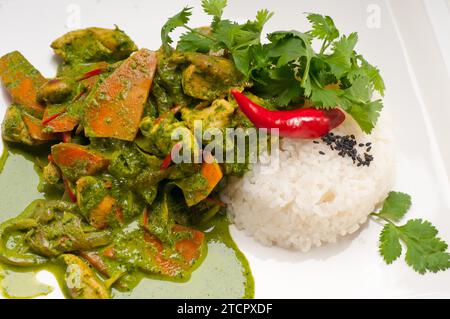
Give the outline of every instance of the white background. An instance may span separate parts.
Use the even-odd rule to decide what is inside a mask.
[[[397,189],[412,194],[414,203],[410,217],[425,217],[437,226],[445,240],[450,241],[450,194],[448,174],[450,170],[449,124],[450,118],[450,82],[445,59],[450,59],[445,43],[450,34],[441,28],[443,12],[432,4],[417,0],[338,0],[277,0],[247,1],[229,0],[230,4],[224,15],[240,21],[252,17],[259,8],[267,8],[277,13],[268,25],[267,30],[292,29],[306,30],[307,23],[302,12],[317,12],[331,15],[343,33],[358,31],[360,38],[358,49],[369,60],[381,68],[387,87],[385,106],[393,116],[398,160]],[[388,267],[377,254],[377,242],[380,226],[371,221],[357,233],[335,245],[316,249],[306,254],[279,249],[262,247],[233,228],[232,232],[239,246],[249,259],[256,281],[256,297],[266,298],[367,297],[450,297],[450,272],[420,276],[407,267],[402,260]],[[116,24],[126,31],[140,47],[156,48],[160,45],[159,31],[164,22],[188,3],[195,6],[194,25],[206,25],[210,19],[201,14],[199,1],[146,1],[142,0],[86,1],[40,1],[0,0],[0,56],[12,50],[19,50],[47,77],[53,76],[55,65],[49,45],[52,40],[73,28],[90,26],[111,27]],[[10,99],[3,90],[0,96],[0,111],[2,115]],[[367,20],[379,12],[379,25],[375,26]],[[79,10],[81,20],[77,23],[76,15]],[[428,13],[434,17],[431,24]],[[446,6],[446,2],[435,0]]]

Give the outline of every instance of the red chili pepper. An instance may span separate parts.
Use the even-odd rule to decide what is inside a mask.
[[[77,199],[69,184],[68,180],[64,177],[63,176],[63,180],[64,188],[68,195],[71,201],[75,203],[77,202]]]
[[[177,114],[182,107],[180,106],[176,106],[164,113],[160,116],[154,121],[154,125],[156,125],[160,123],[171,113],[175,115],[176,114]]]
[[[181,143],[178,143],[174,145],[170,153],[166,156],[161,164],[160,169],[160,170],[164,170],[168,168],[172,162],[172,153],[173,151],[177,152],[181,149],[182,145]]]
[[[240,108],[244,113],[257,128],[275,129],[279,129],[279,135],[284,137],[307,138],[317,138],[327,134],[331,130],[340,125],[345,119],[345,115],[341,110],[336,108],[328,110],[322,110],[310,108],[282,111],[270,111],[260,106],[253,102],[243,94],[233,89],[231,92],[235,98]]]
[[[97,75],[99,75],[104,72],[104,69],[102,68],[98,68],[100,69],[95,69],[85,73],[79,78],[78,77],[77,81],[81,81]]]
[[[42,121],[42,125],[44,126],[49,123],[49,122],[53,120],[61,115],[67,111],[65,110],[62,111],[57,113],[56,113],[48,117]]]
[[[74,102],[75,102],[79,100],[86,92],[87,91],[82,91],[71,101]]]

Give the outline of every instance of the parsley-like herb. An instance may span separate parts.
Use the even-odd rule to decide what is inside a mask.
[[[179,13],[168,19],[168,20],[164,25],[161,30],[161,38],[163,46],[166,48],[174,41],[169,36],[172,31],[179,27],[182,27],[186,25],[189,21],[192,14],[192,7],[185,7]]]
[[[173,43],[168,34],[179,26],[188,30],[179,40],[177,50],[184,52],[198,52],[205,53],[222,50],[231,55],[237,68],[253,86],[248,90],[269,100],[281,109],[290,105],[300,105],[306,100],[310,100],[316,108],[341,107],[354,118],[364,132],[370,133],[375,126],[383,105],[381,100],[372,100],[373,93],[377,91],[383,96],[385,87],[378,69],[369,63],[355,51],[358,39],[358,34],[341,35],[331,17],[313,13],[306,14],[312,29],[304,33],[296,31],[280,31],[272,33],[267,36],[269,43],[261,45],[261,34],[264,26],[274,14],[266,10],[258,11],[255,19],[242,24],[223,18],[224,10],[227,4],[227,0],[202,0],[202,6],[205,13],[213,17],[210,27],[194,29],[187,26],[192,8],[186,8],[167,22],[161,31],[164,48]],[[312,41],[322,41],[320,52],[313,51]]]
[[[445,270],[450,268],[450,254],[446,251],[448,246],[444,241],[437,237],[438,233],[436,229],[430,222],[419,219],[414,219],[407,221],[405,225],[398,226],[394,223],[399,221],[405,216],[411,205],[411,199],[409,195],[397,192],[391,192],[385,202],[382,208],[379,212],[372,215],[386,222],[380,235],[379,251],[387,264],[390,264],[400,257],[402,252],[402,242],[406,247],[405,259],[408,265],[421,274],[428,272],[436,272]]]

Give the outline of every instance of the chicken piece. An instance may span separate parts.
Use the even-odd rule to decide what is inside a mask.
[[[181,109],[182,118],[190,129],[193,130],[195,121],[202,121],[203,130],[206,130],[210,128],[216,128],[220,129],[225,128],[229,126],[231,116],[234,112],[235,108],[232,104],[227,101],[223,99],[219,99],[214,101],[211,106],[200,110],[185,108]]]
[[[186,59],[190,64],[183,72],[182,79],[182,83],[185,94],[199,99],[212,101],[213,100],[225,96],[230,89],[234,87],[241,87],[243,78],[241,73],[235,68],[234,63],[230,60],[225,58],[206,55],[198,53],[190,53],[186,55]]]
[[[164,156],[168,155],[179,141],[181,141],[187,154],[189,149],[191,154],[196,157],[200,151],[193,133],[190,129],[186,127],[185,123],[177,120],[172,112],[170,111],[156,119],[151,117],[145,117],[140,124],[140,128],[143,135],[150,140],[154,147],[156,155]]]
[[[82,218],[77,214],[78,210],[75,204],[61,201],[55,201],[36,207],[33,218],[37,223],[35,227],[26,234],[26,241],[32,251],[42,256],[51,257],[56,257],[64,253],[78,251],[88,250],[107,245],[111,239],[111,233],[108,231],[99,231],[83,222]]]
[[[72,93],[73,88],[73,84],[68,82],[68,81],[60,78],[56,78],[50,80],[40,87],[37,93],[37,99],[40,103],[45,104],[57,104],[65,102]]]
[[[20,107],[14,104],[7,109],[2,125],[2,136],[4,140],[11,142],[22,143],[28,145],[32,145],[39,144],[39,142],[35,141],[30,135],[26,126],[22,118],[21,113]]]
[[[109,195],[103,181],[94,177],[86,176],[79,179],[76,184],[77,194],[77,203],[86,219],[88,220],[91,225],[99,229],[104,228],[108,225],[108,220],[111,214],[115,211],[116,201],[113,197]]]
[[[59,169],[53,162],[49,162],[49,164],[43,168],[43,178],[47,183],[52,185],[56,184],[60,181],[61,177],[61,173]]]
[[[137,48],[133,41],[121,29],[108,29],[92,27],[85,29],[72,31],[55,40],[51,45],[57,55],[61,56],[68,64],[83,62],[95,62],[102,61],[115,62],[129,57]]]

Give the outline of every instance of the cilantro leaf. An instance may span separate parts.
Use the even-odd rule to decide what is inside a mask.
[[[333,43],[333,53],[327,58],[327,62],[335,76],[339,79],[343,76],[350,71],[352,64],[352,59],[354,54],[354,50],[358,39],[357,33],[352,33],[348,36],[343,36],[337,41]]]
[[[383,107],[382,100],[377,100],[366,103],[353,103],[355,102],[347,99],[346,97],[341,100],[341,105],[355,120],[361,128],[365,133],[370,134],[375,126],[378,120],[381,111]]]
[[[332,18],[331,17],[313,13],[309,13],[307,16],[308,21],[312,24],[312,29],[309,33],[314,37],[325,40],[329,41],[333,41],[339,37],[339,32],[336,27]]]
[[[407,250],[405,259],[408,265],[412,267],[416,271],[423,274],[427,271],[435,272],[447,269],[450,267],[450,254],[446,253],[447,244],[439,238],[436,237],[438,233],[435,227],[430,222],[419,219],[415,219],[409,221],[404,225],[397,228],[401,235],[407,247]]]
[[[277,42],[268,52],[268,57],[278,57],[277,67],[279,67],[307,55],[306,49],[304,43],[301,39],[297,38],[289,38],[282,41]]]
[[[391,192],[385,202],[380,212],[372,215],[380,218],[386,222],[380,235],[379,244],[379,252],[388,265],[395,261],[401,254],[402,250],[401,241],[406,247],[405,260],[407,264],[420,274],[442,271],[450,268],[450,255],[447,251],[448,245],[438,237],[438,231],[430,222],[419,219],[410,220],[405,224],[401,226],[394,225],[394,221],[400,220],[406,213],[411,205],[411,199],[409,195],[398,192]]]
[[[401,255],[402,249],[400,242],[399,234],[396,227],[392,224],[388,223],[384,227],[380,235],[380,240],[379,251],[386,263],[390,264],[397,259]]]
[[[385,85],[383,80],[378,69],[374,66],[367,62],[362,56],[358,55],[357,57],[361,62],[361,69],[370,80],[373,84],[376,91],[377,90],[383,97],[385,89]]]
[[[227,0],[202,0],[202,7],[207,14],[214,17],[210,27],[206,28],[191,29],[186,25],[191,15],[191,8],[185,8],[166,23],[161,32],[163,46],[167,48],[172,41],[169,36],[170,32],[179,27],[184,27],[190,31],[181,36],[177,49],[183,52],[206,52],[222,50],[232,58],[237,68],[253,86],[249,91],[269,97],[282,108],[290,104],[300,104],[309,98],[317,108],[330,108],[340,106],[357,121],[364,132],[370,133],[375,126],[383,105],[381,100],[372,101],[373,90],[377,90],[383,95],[385,87],[378,69],[370,64],[354,51],[358,38],[357,33],[341,36],[331,17],[312,13],[308,14],[307,18],[313,27],[306,34],[298,31],[281,31],[270,33],[267,37],[270,43],[261,45],[261,33],[264,26],[274,14],[266,9],[258,11],[255,19],[241,24],[221,17],[227,4]],[[324,40],[319,54],[313,50],[312,44],[314,39]],[[324,52],[330,47],[329,53]],[[277,76],[283,73],[283,77]]]
[[[270,79],[268,87],[270,87],[270,91],[271,95],[275,97],[275,103],[280,106],[285,106],[289,104],[289,102],[300,96],[301,88],[300,83],[295,77],[288,66],[285,66],[280,68],[271,70],[268,73]]]
[[[237,49],[248,47],[254,44],[260,44],[260,33],[250,30],[245,29],[243,25],[226,20],[221,20],[214,26],[213,31],[214,36],[221,42],[223,43],[230,52],[232,52]]]
[[[202,31],[197,31],[193,32],[191,31],[182,35],[179,40],[177,44],[177,49],[183,52],[193,52],[208,53],[211,49],[215,47],[216,43],[211,39],[204,36],[199,33]]]
[[[274,13],[269,11],[266,9],[262,9],[257,12],[256,18],[254,23],[259,30],[262,31],[263,28],[266,23],[273,17]]]
[[[273,32],[267,35],[267,37],[272,43],[276,43],[283,40],[287,38],[297,38],[303,41],[303,45],[305,46],[306,50],[308,56],[311,57],[314,55],[314,51],[311,46],[311,42],[312,38],[309,34],[300,32],[295,30],[292,30],[288,31],[279,31]]]
[[[227,6],[227,0],[202,0],[202,7],[205,13],[220,19],[222,16],[224,8]]]
[[[335,88],[330,88],[328,89],[319,87],[313,83],[312,87],[312,91],[310,99],[316,107],[321,108],[327,108],[325,109],[333,108],[340,105],[341,101],[340,97],[343,92],[341,89]]]
[[[172,43],[173,41],[169,36],[172,31],[179,27],[185,26],[189,21],[192,14],[192,7],[185,7],[179,13],[168,19],[168,20],[164,25],[161,30],[161,39],[164,47],[165,46],[166,47]]]
[[[390,192],[386,200],[385,201],[381,210],[378,214],[378,216],[383,217],[395,222],[400,221],[411,207],[411,196],[407,194],[399,192]]]
[[[250,70],[251,58],[249,52],[249,48],[243,48],[245,49],[235,50],[233,54],[233,60],[237,69],[242,73],[247,76],[249,74]]]

